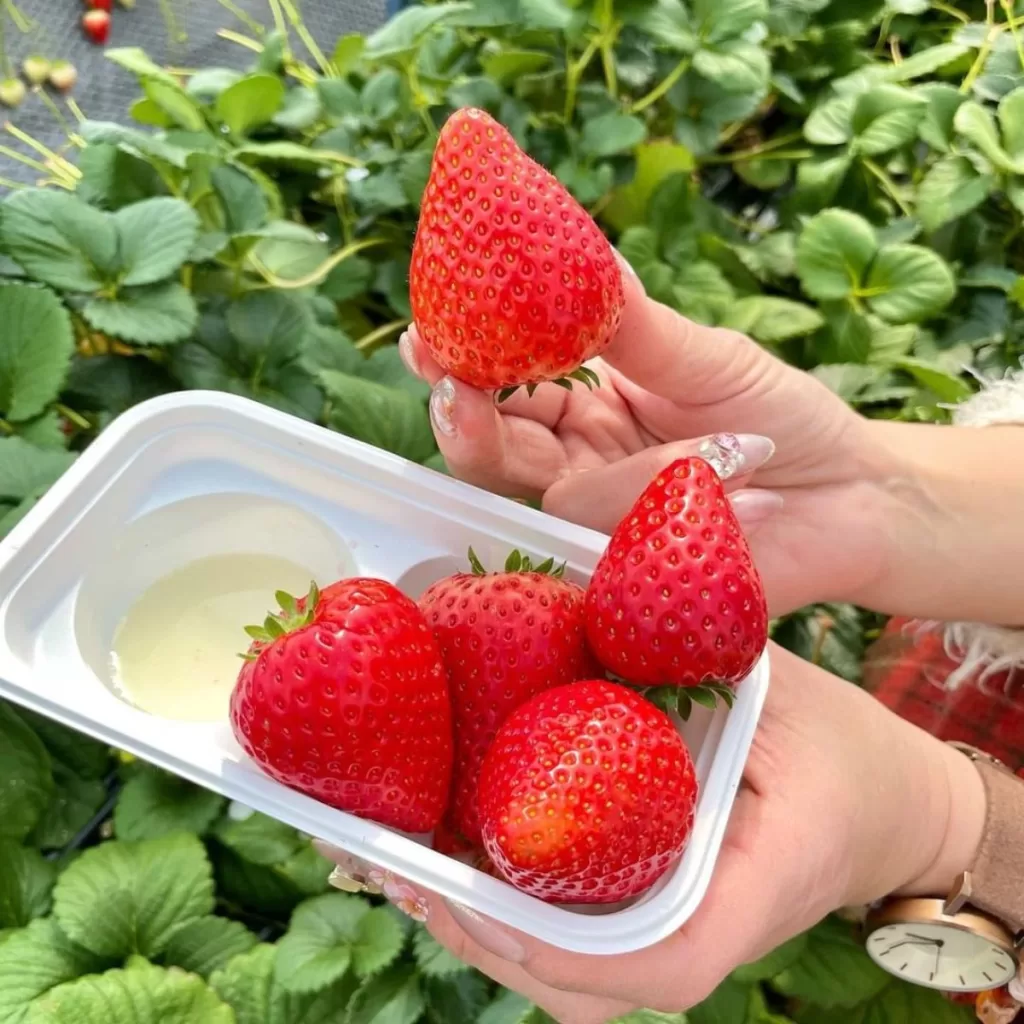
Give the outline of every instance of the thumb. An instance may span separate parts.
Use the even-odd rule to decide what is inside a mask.
[[[605,362],[642,389],[673,402],[699,399],[701,405],[710,405],[735,397],[746,383],[750,383],[770,369],[784,365],[745,335],[731,329],[707,327],[691,321],[664,304],[647,297],[639,276],[620,255],[624,275],[625,304],[620,329],[602,356]]]

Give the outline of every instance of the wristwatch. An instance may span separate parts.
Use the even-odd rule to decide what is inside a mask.
[[[885,970],[910,983],[947,992],[978,992],[999,988],[1015,977],[1021,962],[1021,948],[1024,937],[1024,782],[996,759],[965,743],[950,743],[974,761],[983,780],[988,802],[982,839],[973,865],[957,879],[945,898],[891,898],[869,911],[865,923],[865,944],[870,957]]]

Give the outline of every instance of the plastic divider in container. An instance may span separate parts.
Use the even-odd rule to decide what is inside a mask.
[[[561,948],[591,954],[619,954],[652,945],[682,926],[706,894],[768,686],[767,655],[738,687],[734,709],[696,710],[680,730],[694,755],[701,788],[693,833],[682,858],[646,893],[627,906],[571,908],[546,904],[460,861],[430,849],[423,838],[404,835],[317,802],[270,779],[242,754],[228,725],[226,700],[192,708],[166,698],[158,715],[144,710],[118,689],[112,655],[120,622],[150,588],[179,572],[198,571],[204,560],[275,558],[298,578],[313,577],[321,586],[349,574],[384,577],[416,599],[434,580],[465,567],[470,545],[486,564],[501,565],[510,548],[567,561],[567,576],[585,584],[608,539],[256,403],[220,393],[190,392],[150,400],[123,415],[94,442],[0,546],[0,694],[330,843],[370,863]]]

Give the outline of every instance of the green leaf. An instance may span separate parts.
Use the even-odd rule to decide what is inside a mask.
[[[854,107],[851,125],[855,135],[854,145],[857,152],[870,155],[885,153],[912,142],[917,136],[919,126],[927,112],[926,100],[909,90],[895,85],[880,85],[859,96]]]
[[[322,106],[319,93],[315,89],[305,86],[292,87],[286,94],[283,106],[273,117],[273,123],[279,127],[294,131],[300,131],[310,127],[320,119],[322,112]]]
[[[0,323],[4,324],[0,337],[0,409],[12,422],[33,419],[57,398],[66,376],[74,345],[70,319],[56,296],[48,290],[19,282],[0,282]]]
[[[109,335],[142,345],[166,345],[182,340],[192,333],[198,320],[198,312],[193,295],[178,282],[166,282],[143,288],[126,288],[119,292],[117,298],[93,298],[83,307],[82,314],[92,327]]]
[[[606,157],[631,150],[646,139],[647,131],[645,123],[638,117],[617,113],[610,113],[587,121],[584,127],[581,140],[581,148],[584,153],[595,158]]]
[[[877,368],[868,366],[848,363],[819,364],[810,373],[846,402],[853,402],[865,388],[875,380],[878,372]]]
[[[124,207],[114,215],[114,223],[118,234],[120,283],[125,286],[147,285],[163,280],[181,267],[195,243],[199,228],[199,219],[194,210],[183,200],[166,197],[157,197]]]
[[[349,1008],[348,1024],[414,1024],[423,1012],[425,1003],[414,967],[403,965],[390,969],[367,980],[356,993]]]
[[[9,704],[0,700],[0,839],[23,840],[37,823],[53,795],[53,782],[50,758],[45,748],[33,731],[28,727]]]
[[[200,105],[172,79],[168,75],[146,77],[142,81],[142,88],[147,98],[174,123],[184,130],[192,132],[201,132],[207,127]]]
[[[758,21],[768,17],[769,6],[766,0],[695,0],[693,8],[702,38],[709,42],[713,42],[738,36],[745,32]]]
[[[366,60],[373,61],[397,57],[414,49],[421,38],[429,31],[454,16],[472,10],[472,4],[459,2],[448,2],[425,7],[417,5],[404,8],[367,39],[364,56]]]
[[[39,489],[47,487],[58,479],[76,458],[73,453],[40,449],[20,438],[0,438],[0,500],[20,501]],[[28,713],[18,711],[19,719],[28,720]]]
[[[949,266],[932,250],[916,245],[907,244],[884,246],[872,264],[865,287],[868,305],[876,314],[893,323],[919,322],[939,312],[952,300],[956,293],[955,279]]]
[[[34,279],[66,291],[90,292],[102,287],[110,278],[118,264],[118,241],[116,227],[110,216],[87,205],[73,195],[61,192],[31,189],[13,193],[0,207],[0,246]]]
[[[266,224],[269,213],[269,206],[265,193],[251,173],[236,166],[217,166],[211,172],[211,184],[221,202],[224,212],[224,227],[230,234],[243,234],[256,231]]]
[[[253,128],[269,123],[280,110],[285,97],[284,85],[277,76],[259,73],[246,76],[225,89],[218,95],[214,108],[215,115],[235,136],[244,136]]]
[[[432,1024],[451,1024],[462,1021],[476,1021],[480,1013],[487,1004],[490,992],[487,979],[477,972],[464,969],[460,973],[445,977],[426,976],[421,979],[421,987],[426,1003],[428,1016]]]
[[[234,1009],[237,1024],[350,1024],[348,1015],[354,984],[354,979],[345,979],[319,993],[307,995],[289,994],[279,987],[274,980],[274,965],[277,952],[275,946],[262,945],[235,958],[222,970],[215,973],[210,980],[211,987]]]
[[[109,842],[86,851],[61,875],[54,892],[54,916],[69,938],[98,955],[123,958],[135,952],[150,958],[162,952],[177,929],[195,919],[210,914],[214,908],[212,872],[202,845],[194,836],[180,835],[139,843]]]
[[[641,144],[635,149],[636,167],[632,182],[615,190],[603,214],[603,219],[620,231],[643,222],[651,196],[662,182],[673,174],[688,173],[693,170],[695,163],[692,153],[685,147],[669,140],[661,139]]]
[[[971,142],[1000,170],[1013,172],[1018,169],[1016,163],[1001,145],[997,128],[992,116],[982,105],[972,102],[968,102],[960,106],[955,115],[954,124],[956,131]]]
[[[336,73],[343,78],[355,69],[365,49],[366,43],[365,39],[361,34],[353,33],[339,37],[332,55],[332,61]]]
[[[344,302],[361,296],[368,290],[374,275],[375,267],[371,262],[356,255],[343,261],[331,270],[319,288],[319,293],[336,302]]]
[[[799,958],[774,977],[773,985],[786,995],[804,1000],[821,1007],[853,1006],[871,998],[889,983],[890,976],[873,963],[848,923],[830,917],[806,934],[806,944]]]
[[[547,67],[552,61],[551,54],[540,50],[504,49],[485,56],[481,59],[481,66],[488,79],[503,85],[510,85],[521,76],[535,73]]]
[[[11,840],[0,840],[0,930],[25,926],[31,921],[48,913],[50,908],[50,894],[57,875],[56,866],[42,857],[37,851],[23,847]]]
[[[341,979],[350,968],[360,977],[367,977],[382,970],[398,956],[404,944],[404,932],[386,907],[373,908],[364,898],[337,893],[330,893],[305,902],[296,909],[287,934],[279,941],[276,968],[276,982],[286,990],[300,993],[318,991]]]
[[[970,1024],[975,1018],[974,1013],[950,1001],[937,992],[911,985],[890,982],[875,995],[856,1006],[841,1008],[808,1007],[798,1015],[799,1024],[919,1024]]]
[[[829,100],[815,108],[808,117],[803,126],[804,137],[810,142],[821,145],[840,145],[850,140],[853,136],[853,110],[858,98],[854,95],[844,95]]]
[[[686,1024],[754,1024],[754,1020],[749,1012],[754,991],[750,986],[743,985],[728,977],[708,998],[688,1011]]]
[[[330,399],[329,423],[336,430],[414,461],[421,461],[433,454],[436,448],[426,410],[423,404],[404,391],[335,371],[321,372],[320,379]]]
[[[960,378],[938,367],[921,360],[907,357],[897,361],[895,365],[909,373],[922,385],[934,393],[941,401],[955,403],[963,400],[972,394],[971,388]]]
[[[42,849],[55,850],[64,848],[90,823],[107,799],[107,789],[103,782],[97,779],[81,777],[60,763],[54,762],[53,771],[56,788],[54,797],[44,811],[29,837],[29,842]]]
[[[70,942],[51,917],[32,922],[27,928],[13,933],[4,941],[0,942],[0,1020],[5,1024],[20,1024],[27,1019],[33,1000],[51,989],[80,976],[103,969],[108,963]]]
[[[51,990],[34,1005],[26,1024],[187,1024],[235,1024],[234,1014],[200,978],[178,971],[169,971],[144,963],[72,981]]]
[[[723,92],[756,96],[766,90],[770,71],[770,65],[766,52],[759,47],[741,40],[731,40],[718,44],[713,48],[707,47],[698,51],[693,60],[693,69]]]
[[[317,84],[320,100],[326,113],[330,117],[338,119],[354,116],[358,116],[361,110],[361,102],[359,94],[348,82],[337,79],[320,79]]]
[[[191,832],[202,836],[219,815],[224,805],[223,798],[188,782],[155,768],[144,766],[126,783],[119,796],[114,815],[114,830],[119,839],[133,841],[158,838],[178,832]]]
[[[936,83],[919,87],[917,91],[927,100],[927,109],[924,118],[919,126],[919,135],[928,145],[941,152],[949,151],[954,135],[954,122],[957,110],[968,100],[955,86],[942,83]]]
[[[524,1024],[533,1010],[532,1004],[524,997],[513,991],[505,989],[499,992],[494,1001],[481,1013],[477,1024]]]
[[[731,304],[719,324],[750,335],[760,342],[771,344],[812,333],[824,323],[824,318],[816,309],[801,303],[775,296],[759,295],[744,297]]]
[[[260,813],[254,813],[241,820],[223,819],[217,823],[213,833],[217,840],[251,863],[268,866],[279,864],[296,854],[304,844],[295,829]]]
[[[208,916],[196,919],[175,932],[171,938],[163,955],[165,963],[208,978],[216,971],[225,968],[233,958],[249,951],[258,945],[258,939],[249,929],[239,922],[216,916]]]
[[[268,142],[248,142],[234,150],[233,155],[242,160],[255,163],[264,162],[294,167],[303,170],[315,171],[321,167],[336,168],[340,165],[346,166],[354,164],[353,159],[348,155],[324,148],[312,148],[287,140],[279,140]]]
[[[274,221],[261,231],[260,237],[251,255],[273,274],[289,281],[299,280],[316,271],[329,255],[325,240],[318,234],[306,226],[285,221]]]
[[[203,102],[208,103],[215,101],[220,93],[241,79],[242,74],[234,69],[223,67],[202,68],[190,77],[185,87],[187,93]]]
[[[419,927],[414,931],[412,946],[415,959],[421,973],[428,977],[445,978],[467,971],[467,966],[455,957],[436,941],[425,928]]]
[[[932,165],[918,187],[918,197],[917,214],[926,230],[933,231],[944,224],[973,210],[985,200],[993,189],[994,182],[990,176],[980,174],[970,160],[962,156],[950,155]]]
[[[797,243],[797,270],[805,292],[816,299],[837,299],[846,297],[858,287],[877,249],[877,241],[873,229],[862,217],[844,210],[830,209],[820,213],[807,222]]]
[[[1010,92],[1000,100],[997,115],[1004,144],[1019,170],[1024,160],[1024,86]]]

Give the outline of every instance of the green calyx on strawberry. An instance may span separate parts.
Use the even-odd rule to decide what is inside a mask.
[[[76,67],[67,60],[58,60],[52,64],[48,76],[50,84],[55,88],[64,93],[70,92],[77,82],[78,75]]]
[[[693,760],[668,716],[633,690],[604,680],[587,680],[556,687],[536,695],[509,716],[498,731],[481,768],[477,797],[484,849],[501,875],[518,888],[546,902],[599,904],[616,903],[645,891],[679,858],[692,832],[698,788]]]
[[[768,615],[762,584],[745,538],[717,474],[707,462],[694,456],[676,461],[654,479],[616,529],[589,583],[587,598],[587,632],[591,649],[605,668],[634,685],[691,687],[711,683],[735,685],[751,671],[768,642]]]
[[[434,359],[453,377],[506,397],[513,389],[552,380],[570,388],[575,380],[589,387],[599,382],[595,373],[582,365],[607,347],[621,323],[624,301],[622,273],[612,247],[591,217],[552,174],[525,154],[508,131],[485,111],[468,108],[456,111],[441,129],[423,198],[410,267],[410,299],[415,322]]]
[[[417,604],[385,580],[356,577],[336,583],[319,592],[314,586],[304,600],[280,594],[282,610],[248,632],[254,641],[231,696],[230,713],[232,731],[245,753],[273,779],[328,804],[408,833],[432,832],[444,813],[450,789],[452,757],[451,708],[445,671],[436,640]]]
[[[245,626],[245,633],[255,642],[254,649],[242,655],[245,660],[255,660],[259,653],[265,646],[286,635],[311,624],[314,620],[320,597],[319,586],[312,580],[307,596],[298,599],[283,590],[275,592],[275,598],[281,610],[276,613],[269,613],[262,625]]]
[[[578,585],[562,578],[565,569],[549,558],[538,563],[516,551],[510,555],[503,571],[487,572],[474,552],[470,551],[471,572],[459,573],[432,584],[418,602],[437,638],[448,675],[454,723],[455,763],[447,830],[473,846],[481,841],[476,805],[476,789],[481,765],[499,727],[514,710],[537,693],[554,686],[593,676],[600,671],[586,645],[584,615],[585,591]]]

